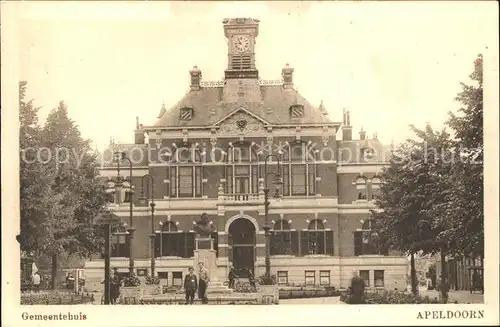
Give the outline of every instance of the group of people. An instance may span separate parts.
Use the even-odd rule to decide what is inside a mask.
[[[202,305],[208,303],[208,299],[206,295],[206,291],[210,278],[208,270],[201,261],[198,265],[199,268],[198,277],[194,274],[194,268],[192,267],[189,268],[189,272],[186,276],[184,280],[184,288],[186,296],[186,304],[193,304],[196,291],[198,291],[198,298],[202,301]]]

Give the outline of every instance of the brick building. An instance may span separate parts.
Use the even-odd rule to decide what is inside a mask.
[[[217,273],[224,281],[230,262],[237,268],[253,269],[256,277],[264,273],[265,239],[263,227],[265,222],[263,188],[266,183],[274,195],[273,174],[266,175],[264,161],[269,154],[277,155],[281,162],[272,157],[267,162],[267,172],[280,173],[284,184],[278,189],[282,197],[270,199],[268,220],[273,232],[270,243],[272,273],[276,274],[279,284],[309,284],[347,287],[354,271],[366,280],[369,286],[405,289],[407,259],[396,253],[376,253],[366,234],[371,222],[367,220],[381,181],[379,174],[387,163],[388,152],[375,136],[370,139],[363,130],[359,134],[359,139],[353,139],[349,112],[345,111],[340,122],[330,118],[323,104],[312,105],[293,88],[293,69],[287,64],[281,71],[281,79],[277,81],[264,81],[259,78],[255,57],[258,19],[224,19],[223,30],[228,42],[228,64],[223,82],[202,82],[202,71],[195,66],[190,71],[190,90],[170,109],[162,107],[156,122],[150,126],[136,125],[135,144],[112,146],[104,152],[101,174],[104,181],[117,178],[117,168],[112,159],[114,150],[123,151],[132,162],[132,186],[135,190],[132,205],[134,233],[132,250],[137,274],[148,274],[153,251],[156,259],[156,272],[164,284],[181,284],[182,277],[193,264],[194,238],[193,224],[206,212],[216,229],[214,235],[217,252]],[[115,234],[111,265],[125,272],[128,268],[128,239],[126,234]],[[129,197],[123,189],[112,206],[116,214],[129,224]],[[103,278],[103,259],[94,259],[85,263],[87,280]],[[156,205],[153,223],[149,207],[139,200],[143,188],[145,198],[153,197]],[[129,167],[121,163],[120,176],[130,175]],[[152,186],[149,178],[142,178],[146,173],[152,177]]]

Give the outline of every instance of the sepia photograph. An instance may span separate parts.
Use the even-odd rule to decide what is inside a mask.
[[[163,321],[149,311],[184,315],[183,325],[200,325],[200,321],[187,306],[196,304],[201,316],[208,305],[218,307],[218,324],[270,324],[258,312],[303,312],[299,324],[345,324],[350,314],[370,325],[369,309],[386,308],[378,323],[394,321],[470,325],[498,322],[498,290],[498,9],[493,2],[374,2],[370,1],[280,2],[209,1],[205,2],[14,2],[1,7],[13,15],[2,14],[2,80],[12,85],[1,89],[11,100],[2,100],[2,239],[3,270],[2,295],[17,309],[8,323],[43,324],[59,320],[102,325],[101,315],[109,325],[179,324],[178,320]],[[345,315],[337,321],[306,319],[315,308]],[[231,323],[222,318],[229,304],[247,311]],[[113,321],[103,308],[111,306],[125,313]],[[396,305],[417,305],[406,315]],[[272,323],[295,323],[274,317]]]

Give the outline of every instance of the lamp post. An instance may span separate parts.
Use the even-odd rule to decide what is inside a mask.
[[[150,236],[151,246],[151,277],[153,278],[155,275],[155,236],[156,238],[155,229],[155,217],[154,219],[155,207],[156,205],[154,201],[154,180],[151,175],[147,174],[142,177],[141,186],[141,193],[139,199],[140,203],[146,204],[149,200],[145,197],[144,190],[144,179],[147,178],[149,179],[149,183],[151,186],[150,200],[149,205],[151,209],[151,232]]]
[[[133,277],[134,266],[133,247],[132,245],[135,229],[133,226],[133,196],[134,190],[130,183],[125,182],[121,182],[120,171],[120,161],[127,161],[129,165],[130,178],[130,182],[132,181],[132,161],[128,158],[126,156],[125,152],[114,152],[114,158],[117,163],[117,185],[121,186],[126,187],[129,194],[129,226],[127,230],[128,234],[129,242],[129,277]]]
[[[265,276],[269,279],[271,275],[270,270],[270,228],[268,216],[269,206],[269,192],[270,190],[267,184],[267,179],[269,175],[273,175],[275,178],[273,183],[275,187],[275,192],[273,197],[277,198],[281,198],[280,192],[280,188],[283,183],[281,176],[281,170],[279,157],[273,154],[266,155],[264,166],[264,197],[265,219],[264,227],[265,235]],[[267,165],[268,159],[274,157],[277,161],[277,173],[267,171],[268,167]]]
[[[109,306],[110,302],[110,246],[111,230],[111,226],[116,223],[119,222],[119,218],[109,212],[107,212],[98,215],[94,220],[96,224],[103,226],[105,234],[104,239],[105,237],[104,260],[105,260],[104,265],[104,304]],[[106,190],[107,193],[111,193],[115,191],[113,187],[108,187]],[[110,186],[115,186],[113,185],[107,184]]]

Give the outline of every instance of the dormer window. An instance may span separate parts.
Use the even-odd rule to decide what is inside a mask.
[[[180,120],[184,121],[188,121],[192,120],[194,112],[193,108],[189,107],[182,107],[180,111]]]
[[[375,150],[372,148],[363,148],[361,152],[361,157],[362,161],[371,161],[376,159],[375,154]]]
[[[292,105],[290,108],[290,117],[293,119],[302,118],[304,115],[304,106],[300,105]]]

